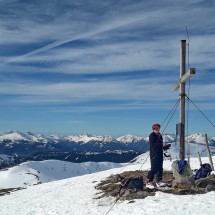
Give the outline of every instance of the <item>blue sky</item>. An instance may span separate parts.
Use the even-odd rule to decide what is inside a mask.
[[[215,60],[215,28],[214,1],[191,0],[187,1],[157,0],[148,1],[144,0],[109,0],[105,1],[95,0],[37,0],[33,1],[21,0],[0,0],[0,114],[1,122],[0,131],[16,130],[20,131],[49,134],[53,133],[62,135],[87,133],[117,136],[128,134],[146,136],[151,130],[151,125],[155,122],[162,123],[169,112],[177,101],[179,92],[175,92],[170,89],[179,80],[180,48],[180,40],[187,39],[186,26],[189,32],[189,63],[188,67],[196,67],[196,74],[192,79],[190,85],[190,97],[214,124],[215,122]],[[206,133],[215,137],[214,127],[190,104],[189,123],[189,133]],[[175,124],[179,122],[178,110],[167,128],[165,133],[175,133]]]

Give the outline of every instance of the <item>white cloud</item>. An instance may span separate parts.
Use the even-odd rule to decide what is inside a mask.
[[[166,48],[166,44],[162,41],[155,42],[150,42],[146,43],[140,42],[131,42],[120,44],[104,45],[79,49],[73,49],[71,48],[54,50],[46,55],[34,56],[29,56],[28,59],[19,59],[20,63],[38,63],[46,65],[50,65],[50,68],[41,68],[41,70],[46,71],[56,72],[75,73],[101,73],[121,71],[123,72],[148,69],[159,69],[166,70],[170,68],[174,67],[178,65],[179,58],[179,54],[178,45],[171,42],[168,43],[168,48]],[[34,70],[35,72],[40,71],[36,66]],[[22,67],[26,70],[26,66]],[[32,68],[29,69],[32,71]]]
[[[33,104],[40,105],[50,104],[54,105],[77,104],[77,106],[72,109],[79,110],[83,103],[86,105],[86,102],[92,103],[95,101],[112,101],[110,106],[102,105],[98,109],[117,109],[121,108],[128,109],[150,108],[150,106],[156,107],[156,102],[158,110],[163,105],[169,108],[169,102],[178,100],[178,92],[171,91],[171,84],[162,84],[162,78],[156,81],[153,77],[152,79],[140,80],[134,80],[104,81],[85,83],[87,82],[77,83],[39,84],[15,84],[5,83],[0,86],[0,94],[13,95],[15,99],[4,102],[4,103],[17,105],[24,104],[29,105]],[[193,89],[191,92],[192,99],[206,102],[209,100],[214,101],[214,94],[215,84],[209,85],[192,85]],[[88,111],[92,109],[90,106]],[[88,109],[85,106],[84,109]]]

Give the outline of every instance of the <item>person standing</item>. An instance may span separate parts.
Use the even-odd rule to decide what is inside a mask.
[[[152,183],[154,179],[154,176],[156,176],[156,186],[159,187],[165,186],[165,183],[162,182],[163,170],[163,149],[167,149],[168,148],[170,144],[167,144],[163,143],[163,138],[161,134],[160,133],[160,124],[156,123],[157,124],[153,124],[152,127],[153,132],[149,135],[150,153],[151,169],[148,173],[146,181],[146,187],[147,187],[153,190],[154,186]]]

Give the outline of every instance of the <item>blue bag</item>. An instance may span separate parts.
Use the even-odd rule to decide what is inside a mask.
[[[206,164],[202,164],[201,166],[197,171],[195,175],[195,180],[197,180],[201,178],[205,178],[211,174],[212,170],[211,165],[208,163],[204,163]]]

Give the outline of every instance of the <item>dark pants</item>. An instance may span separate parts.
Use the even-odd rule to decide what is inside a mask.
[[[148,173],[148,174],[147,178],[148,182],[152,182],[154,178],[155,174],[156,176],[156,178],[157,182],[158,182],[162,180],[163,172],[163,157],[161,158],[154,157],[156,158],[151,158],[151,169]]]

